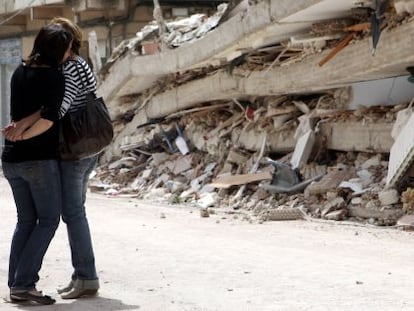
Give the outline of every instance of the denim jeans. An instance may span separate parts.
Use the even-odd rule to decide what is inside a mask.
[[[71,253],[72,263],[74,271],[71,279],[92,280],[98,278],[95,266],[95,261],[90,231],[85,209],[85,203],[87,187],[89,176],[96,164],[98,155],[76,161],[60,161],[60,166],[62,182],[62,220],[66,223]]]
[[[42,160],[38,161],[28,161],[16,163],[4,162],[2,163],[4,174],[10,185],[12,190],[17,210],[17,223],[12,239],[9,264],[8,287],[18,290],[29,290],[35,287],[35,285],[39,278],[38,274],[42,264],[43,258],[54,235],[59,223],[61,207],[61,190],[60,175],[58,161],[54,160]]]

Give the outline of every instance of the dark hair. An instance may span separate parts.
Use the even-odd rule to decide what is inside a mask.
[[[27,61],[27,65],[46,65],[56,67],[62,62],[64,55],[73,39],[72,34],[66,30],[62,26],[57,24],[52,25],[44,26],[39,32],[36,37],[34,43],[32,51]]]

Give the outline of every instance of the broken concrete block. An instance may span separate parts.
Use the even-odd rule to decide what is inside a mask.
[[[177,136],[177,137],[174,142],[176,146],[183,156],[189,153],[189,148],[185,140],[182,136]]]
[[[264,189],[260,188],[259,187],[253,195],[252,194],[252,199],[256,200],[258,201],[263,200],[269,197],[270,196],[269,192]]]
[[[386,209],[382,210],[374,208],[370,208],[359,206],[348,206],[348,215],[352,217],[357,217],[367,219],[373,219],[396,220],[400,218],[404,213],[401,209]]]
[[[306,198],[315,195],[325,194],[329,190],[337,188],[342,181],[347,180],[351,178],[353,174],[352,170],[348,169],[337,169],[329,172],[324,176],[323,176],[321,180],[313,183],[306,188],[304,193]]]
[[[205,179],[207,178],[207,174],[204,174],[194,179],[190,182],[191,189],[195,192],[197,192],[201,187]]]
[[[204,185],[199,191],[200,194],[206,193],[210,193],[215,191],[215,188],[210,186],[211,185]]]
[[[157,166],[164,162],[168,160],[169,156],[167,153],[154,153],[152,154],[153,162],[154,166]]]
[[[398,183],[410,166],[414,158],[414,115],[413,113],[403,128],[392,146],[390,153],[389,163],[387,176],[386,183],[388,188],[393,187]]]
[[[185,199],[192,197],[195,193],[195,191],[192,191],[194,190],[190,188],[184,191],[180,194],[180,198]]]
[[[314,134],[312,130],[307,131],[302,137],[299,138],[296,144],[291,160],[292,167],[293,169],[300,168],[300,166],[307,163],[308,159],[313,148],[315,142],[315,138]]]
[[[357,193],[362,192],[363,189],[362,185],[359,181],[359,179],[351,179],[348,181],[342,181],[339,185],[338,187],[341,188],[348,188],[352,190],[352,191]]]
[[[191,169],[189,169],[185,171],[180,174],[180,177],[185,178],[187,181],[192,179],[195,173],[195,171],[192,167]]]
[[[210,216],[209,210],[206,208],[201,208],[200,211],[200,217],[201,217],[205,218]]]
[[[232,164],[228,163],[224,163],[223,167],[219,173],[218,172],[217,176],[225,175],[227,175],[231,174],[232,168]]]
[[[400,218],[399,218],[397,222],[397,226],[412,230],[414,229],[414,215],[405,215]]]
[[[153,171],[153,169],[148,169],[143,171],[142,170],[141,177],[141,178],[146,179],[148,179],[151,175]]]
[[[295,129],[292,127],[287,127],[286,129],[280,130],[268,131],[266,143],[266,150],[269,152],[281,153],[290,152],[294,149],[296,143],[293,137]],[[232,132],[232,142],[248,150],[260,150],[265,134],[263,130],[255,129],[252,130],[235,128]]]
[[[379,154],[367,160],[363,163],[362,162],[361,168],[366,170],[367,169],[374,166],[380,166],[381,164],[381,155]]]
[[[217,193],[205,193],[201,194],[199,199],[197,201],[197,205],[203,208],[214,206],[217,201],[218,197]]]
[[[167,189],[163,188],[152,188],[154,189],[150,189],[143,197],[144,199],[149,200],[153,200],[158,201],[163,200],[163,198],[167,193]]]
[[[184,184],[180,182],[171,180],[168,180],[165,184],[165,185],[171,194],[172,193],[182,192],[184,188]]]
[[[335,199],[331,200],[323,206],[321,214],[321,215],[324,219],[326,215],[332,212],[340,209],[344,209],[346,206],[344,199],[341,197],[336,197]]]
[[[378,198],[381,203],[381,206],[386,206],[398,203],[399,201],[399,194],[397,190],[395,189],[387,189],[389,190],[385,190],[378,193]]]
[[[166,173],[163,174],[157,178],[160,180],[165,184],[167,181],[171,179],[170,175]]]
[[[374,151],[380,153],[388,153],[394,141],[391,136],[392,123],[386,122],[367,123],[362,121],[354,121],[348,120],[345,122],[329,122],[320,124],[320,133],[317,137],[327,137],[326,145],[328,149],[344,151],[353,151],[370,152]]]
[[[333,220],[338,221],[343,220],[345,219],[347,214],[347,210],[346,209],[342,209],[340,210],[336,210],[328,213],[323,216],[323,218],[329,220]]]
[[[185,156],[187,157],[182,157],[172,162],[172,166],[169,166],[170,169],[174,175],[177,175],[182,173],[192,168],[191,161],[191,157],[189,157]]]
[[[356,172],[357,176],[359,177],[361,184],[362,187],[365,188],[371,184],[373,180],[373,174],[369,171],[365,169],[364,170],[360,170]]]
[[[226,161],[230,163],[243,164],[248,160],[248,157],[246,156],[242,153],[234,149],[232,149],[229,153],[227,157]]]
[[[308,115],[303,115],[298,118],[299,124],[297,128],[296,129],[294,136],[295,140],[299,140],[298,139],[309,131],[313,130],[314,128],[315,118],[312,117]]]
[[[396,120],[393,126],[391,134],[391,135],[395,141],[396,139],[403,128],[411,116],[413,112],[413,107],[409,107],[405,109],[399,111],[396,116]]]

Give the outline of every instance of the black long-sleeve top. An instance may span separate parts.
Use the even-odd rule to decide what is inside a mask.
[[[48,130],[42,134],[27,140],[13,142],[6,140],[4,149],[2,155],[2,161],[7,162],[18,162],[36,160],[58,159],[58,139],[59,141],[58,129],[59,109],[63,99],[65,83],[62,72],[56,68],[44,67],[34,67],[26,66],[22,64],[14,71],[11,81],[11,116],[12,120],[17,121],[34,113],[41,109],[41,117],[54,122],[53,126]]]

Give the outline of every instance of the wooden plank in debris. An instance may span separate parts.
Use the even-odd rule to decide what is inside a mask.
[[[257,181],[268,180],[272,179],[272,174],[269,172],[260,172],[262,173],[243,174],[224,176],[219,177],[210,184],[210,186],[218,188],[228,188],[232,186],[238,185],[242,185]]]
[[[356,34],[354,33],[350,33],[341,41],[339,43],[333,50],[320,61],[318,65],[321,66],[322,66],[330,60],[337,54],[346,47],[355,36]]]
[[[395,186],[408,170],[414,159],[414,113],[409,119],[397,137],[394,143],[391,148],[386,183],[386,187],[391,187]]]

